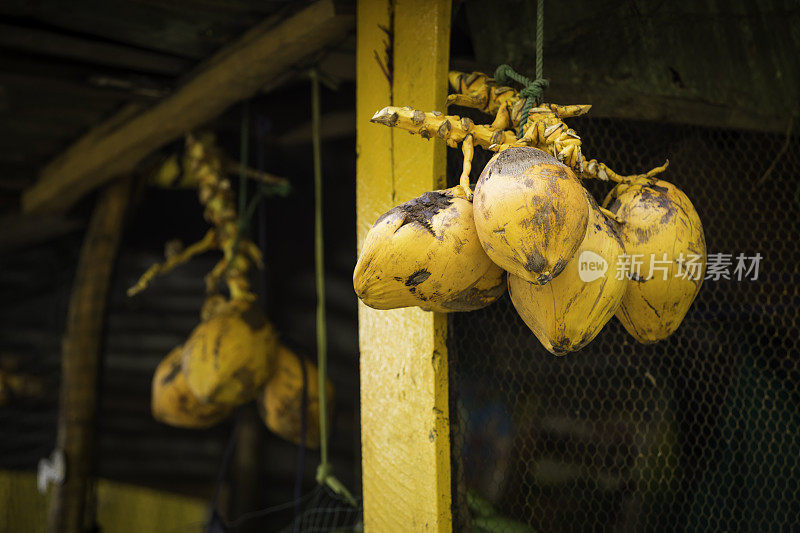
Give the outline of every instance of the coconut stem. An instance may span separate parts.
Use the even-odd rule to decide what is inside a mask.
[[[611,219],[618,223],[623,224],[626,222],[616,214],[607,209],[603,207],[599,207],[599,209],[606,217]]]
[[[462,173],[460,177],[460,185],[466,195],[468,201],[472,201],[473,197],[473,193],[470,187],[469,176],[471,169],[471,165],[474,152],[472,136],[471,134],[467,135],[462,143],[462,150],[464,158],[463,162]]]
[[[184,172],[192,175],[185,178],[192,183],[197,183],[200,202],[205,207],[204,216],[214,227],[198,242],[188,247],[181,253],[163,263],[151,266],[128,291],[129,297],[143,291],[155,277],[168,272],[196,255],[215,248],[223,252],[223,257],[206,277],[206,294],[218,293],[220,283],[224,280],[228,288],[231,299],[256,300],[249,283],[248,272],[252,265],[262,267],[261,251],[251,240],[239,236],[238,220],[234,194],[229,181],[224,178],[224,164],[219,149],[215,146],[211,137],[198,138],[187,134]]]
[[[619,182],[627,182],[644,177],[650,178],[666,170],[667,164],[655,168],[644,174],[626,176],[616,173],[606,165],[594,159],[587,161],[581,152],[581,138],[560,119],[585,115],[590,109],[591,105],[561,105],[544,103],[530,110],[521,139],[517,139],[513,130],[519,127],[525,100],[511,87],[498,86],[495,80],[481,73],[474,72],[470,74],[451,71],[449,77],[451,87],[457,92],[448,96],[447,105],[458,105],[480,110],[494,116],[491,126],[474,124],[469,118],[435,112],[428,113],[408,107],[387,107],[377,112],[370,121],[393,127],[398,127],[427,138],[439,136],[451,147],[456,147],[472,134],[474,143],[486,149],[498,152],[517,146],[529,146],[539,148],[551,154],[570,167],[582,178]]]
[[[203,253],[216,247],[216,232],[211,228],[201,240],[193,244],[174,256],[168,258],[162,263],[157,263],[149,267],[147,271],[140,277],[136,284],[127,290],[127,295],[131,297],[145,290],[156,276],[168,273],[175,268],[189,261],[195,256]]]

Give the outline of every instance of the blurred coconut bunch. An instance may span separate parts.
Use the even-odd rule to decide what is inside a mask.
[[[493,117],[491,124],[478,124],[466,117],[392,106],[377,111],[371,121],[381,125],[403,129],[427,139],[440,138],[451,148],[462,147],[464,161],[459,185],[450,189],[428,192],[391,209],[379,218],[368,233],[353,275],[355,292],[366,305],[380,310],[414,306],[437,312],[472,311],[489,305],[508,291],[516,311],[546,349],[557,356],[578,350],[590,342],[614,315],[638,342],[649,343],[665,339],[677,329],[700,289],[705,272],[706,252],[702,223],[689,198],[674,185],[661,179],[669,162],[641,174],[626,176],[582,154],[580,136],[562,120],[588,113],[591,105],[559,105],[540,102],[532,87],[538,85],[503,65],[492,78],[482,73],[449,72],[452,93],[446,103],[476,109]],[[469,178],[475,146],[496,153],[482,171],[473,191]],[[601,207],[581,182],[590,178],[615,184]],[[507,85],[513,80],[526,85],[519,91]]]
[[[154,418],[169,425],[188,428],[205,428],[221,422],[238,406],[257,399],[263,411],[271,415],[264,417],[266,425],[278,435],[299,443],[303,420],[309,429],[317,427],[319,383],[316,367],[308,361],[292,363],[285,353],[294,354],[280,344],[278,333],[258,304],[250,285],[249,272],[263,267],[261,251],[245,234],[246,225],[259,199],[272,194],[286,195],[289,182],[279,177],[239,165],[226,157],[216,145],[212,132],[186,136],[184,152],[169,156],[150,172],[149,183],[164,187],[197,188],[200,203],[204,206],[204,217],[211,227],[200,241],[186,247],[174,240],[166,244],[164,262],[152,265],[128,291],[130,297],[146,289],[156,277],[167,273],[199,254],[215,250],[222,253],[222,257],[205,279],[206,298],[200,313],[200,321],[183,344],[173,349],[158,366],[153,376],[151,406]],[[226,175],[237,171],[242,178],[259,182],[259,193],[241,213],[236,206],[236,196]],[[319,446],[319,431],[307,433],[307,445]],[[328,381],[323,389],[332,399],[333,387]]]

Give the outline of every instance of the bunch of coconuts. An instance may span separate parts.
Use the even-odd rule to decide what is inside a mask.
[[[152,380],[151,409],[155,419],[172,426],[186,428],[204,428],[212,426],[227,418],[237,406],[255,399],[262,419],[271,432],[298,445],[303,439],[303,405],[306,417],[305,446],[313,448],[319,447],[319,399],[321,392],[316,366],[300,357],[279,342],[277,333],[259,307],[248,299],[228,299],[216,294],[207,299],[201,312],[201,321],[193,330],[184,344],[173,349],[157,367]],[[324,392],[329,403],[328,417],[332,409],[334,390],[332,383],[326,379]]]
[[[662,180],[641,178],[617,184],[603,204],[616,220],[607,217],[570,168],[539,148],[511,147],[496,154],[483,169],[472,196],[461,185],[445,190],[428,192],[383,214],[369,231],[353,275],[355,292],[367,306],[383,310],[415,306],[435,312],[472,311],[489,305],[508,291],[518,314],[546,349],[557,356],[580,349],[592,340],[615,314],[634,339],[647,344],[666,338],[677,329],[698,292],[705,272],[706,252],[702,223],[687,196],[672,184]],[[589,262],[605,270],[596,276],[580,276]],[[697,267],[688,277],[683,270],[690,256]],[[635,272],[629,268],[633,263],[641,263]]]

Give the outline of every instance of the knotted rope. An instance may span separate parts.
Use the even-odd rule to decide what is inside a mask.
[[[518,138],[523,135],[524,129],[530,110],[541,103],[544,90],[549,86],[549,80],[543,78],[543,33],[544,29],[543,14],[543,0],[539,0],[537,7],[536,62],[536,79],[533,80],[516,72],[509,64],[503,64],[498,66],[494,74],[494,79],[500,84],[507,84],[514,81],[524,86],[519,92],[520,96],[526,99],[521,114],[520,125],[518,131]]]

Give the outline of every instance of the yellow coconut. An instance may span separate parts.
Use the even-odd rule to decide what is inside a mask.
[[[257,391],[270,375],[278,342],[276,333],[261,310],[253,303],[240,300],[235,300],[223,305],[216,305],[210,317],[199,324],[192,332],[185,344],[182,353],[182,366],[189,388],[200,401],[235,406],[250,400],[256,396]]]
[[[588,196],[590,204],[589,218],[584,237],[575,254],[558,276],[545,285],[534,284],[514,275],[509,275],[509,292],[513,305],[521,317],[546,349],[557,356],[580,349],[591,341],[611,318],[620,306],[627,284],[627,273],[624,269],[624,248],[614,226],[599,210],[592,199]]]
[[[151,394],[151,410],[154,418],[159,421],[172,426],[187,428],[206,428],[218,423],[227,417],[232,411],[232,407],[215,404],[208,404],[200,402],[188,388],[181,364],[182,346],[177,346],[159,363],[153,376]]]
[[[425,310],[442,312],[475,310],[490,304],[505,292],[505,273],[489,259],[480,244],[473,220],[473,206],[459,186],[449,189],[430,192],[396,207],[379,217],[367,236],[353,275],[354,288],[358,296],[366,305],[378,309],[390,309],[413,306],[418,306]]]
[[[305,359],[301,367],[300,358],[293,352],[284,346],[280,346],[277,353],[275,371],[260,392],[257,400],[260,416],[269,429],[281,437],[296,444],[300,444],[302,439],[303,371],[305,369],[306,389],[306,447],[319,448],[320,438],[319,426],[320,408],[319,403],[320,391],[317,367]],[[330,381],[326,380],[326,399],[329,420],[333,409],[334,387]]]
[[[560,274],[579,246],[585,234],[589,215],[589,205],[582,185],[572,171],[552,156],[536,148],[517,147],[504,150],[493,157],[485,167],[477,183],[474,198],[474,214],[476,230],[483,247],[491,260],[511,274],[533,283],[544,284]]]
[[[630,184],[620,184],[606,197],[605,206],[625,222],[620,226],[620,236],[631,261],[631,278],[617,316],[628,332],[640,342],[649,343],[666,338],[678,328],[701,287],[706,268],[706,248],[703,228],[699,217],[689,198],[671,183],[661,180],[638,180]]]

